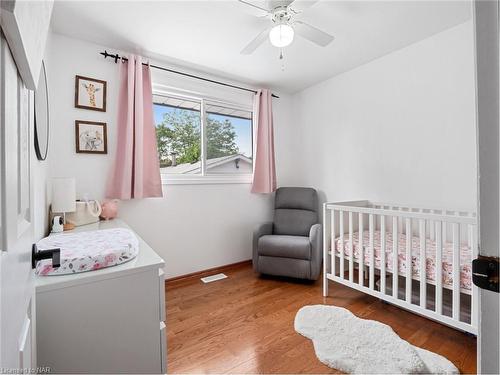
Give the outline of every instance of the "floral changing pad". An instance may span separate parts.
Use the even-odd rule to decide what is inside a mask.
[[[60,275],[84,272],[117,265],[129,261],[137,256],[139,249],[139,244],[137,238],[132,231],[122,228],[110,229],[84,232],[68,233],[53,235],[40,240],[37,244],[38,250],[43,250],[57,248],[61,248],[60,261],[60,267],[53,268],[51,259],[42,260],[37,265],[36,274],[44,276],[53,275]]]

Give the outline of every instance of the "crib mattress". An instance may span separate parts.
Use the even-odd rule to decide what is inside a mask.
[[[61,248],[60,261],[60,267],[53,269],[51,260],[42,260],[37,265],[36,274],[43,276],[70,274],[97,270],[103,268],[117,265],[131,260],[137,256],[139,249],[139,243],[137,238],[131,230],[123,228],[109,229],[84,232],[64,233],[50,236],[40,240],[37,244],[38,250],[57,248]]]
[[[471,250],[469,246],[461,243],[460,250],[460,289],[471,290]],[[452,265],[453,253],[453,245],[450,241],[443,244],[442,253],[442,282],[444,286],[453,287],[453,269]],[[426,280],[433,282],[436,280],[436,244],[434,240],[426,239]],[[420,238],[412,235],[411,246],[412,278],[420,278]],[[405,275],[407,266],[406,253],[406,234],[398,234],[398,272]],[[391,232],[385,232],[385,238],[386,270],[392,273],[393,267],[393,237]],[[347,259],[350,256],[349,235],[345,233],[343,244],[339,236],[335,241],[335,251],[338,256],[343,251]],[[375,268],[380,269],[381,263],[381,231],[374,231]],[[368,245],[369,243],[369,231],[363,231],[363,240],[364,264],[369,266],[371,259],[371,250]],[[359,263],[360,251],[359,231],[353,233],[353,247],[354,259]]]

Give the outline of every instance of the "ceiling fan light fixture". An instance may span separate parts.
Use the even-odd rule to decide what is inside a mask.
[[[293,27],[285,23],[279,24],[275,26],[270,30],[269,34],[269,38],[272,45],[279,48],[285,47],[291,44],[294,38],[294,31]]]

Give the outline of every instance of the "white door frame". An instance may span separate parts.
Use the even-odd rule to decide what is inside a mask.
[[[29,2],[17,0],[0,1],[0,202],[0,371],[18,373],[20,368],[27,370],[36,366],[34,295],[34,279],[31,264],[31,246],[35,239],[34,233],[33,170],[32,166],[34,117],[34,99],[33,90],[37,87],[40,68],[45,49],[53,3],[49,1]],[[37,215],[46,215],[42,211]]]
[[[500,228],[499,209],[500,194],[499,190],[500,180],[499,163],[499,127],[500,113],[499,76],[500,42],[499,27],[500,9],[498,0],[476,0],[473,4],[473,15],[475,39],[476,98],[477,130],[478,182],[479,250],[479,255],[499,257],[500,238],[499,233]],[[498,374],[500,370],[499,355],[499,294],[485,289],[480,289],[480,314],[477,357],[478,373]]]
[[[2,32],[0,36],[0,189],[1,210],[0,215],[1,236],[0,253],[0,367],[6,372],[10,372],[17,368],[30,368],[34,366],[31,345],[33,341],[33,312],[34,300],[33,273],[31,267],[31,245],[33,241],[33,192],[31,160],[31,140],[33,125],[33,96],[31,91],[27,89],[19,75],[16,64]]]

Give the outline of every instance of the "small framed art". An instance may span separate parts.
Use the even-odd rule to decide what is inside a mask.
[[[106,107],[107,81],[105,81],[77,75],[75,78],[75,107],[85,109],[106,112]]]
[[[75,123],[75,133],[76,153],[105,154],[107,154],[107,123],[76,120]]]

